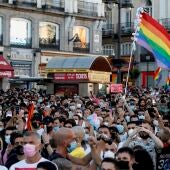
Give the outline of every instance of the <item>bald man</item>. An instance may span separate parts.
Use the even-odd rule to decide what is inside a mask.
[[[74,157],[69,154],[68,153],[69,148],[70,150],[71,143],[75,141],[76,140],[76,136],[72,129],[62,127],[64,128],[60,128],[58,132],[54,135],[53,140],[55,141],[53,141],[56,146],[55,152],[50,156],[50,160],[57,164],[59,170],[66,170],[71,169],[69,170],[74,170],[78,169],[85,170],[88,168],[84,167],[87,166],[90,162],[92,159],[92,155],[96,156],[97,154],[94,155],[94,154],[96,151],[95,149],[94,152],[92,148],[93,154],[90,153],[84,157],[82,158],[80,158]],[[91,168],[90,166],[90,170],[93,170],[93,168]],[[88,169],[89,170],[89,167]]]
[[[60,128],[58,132],[53,136],[54,144],[56,146],[55,153],[54,151],[52,155],[51,155],[49,159],[54,162],[58,166],[59,170],[73,169],[72,168],[72,162],[67,159],[68,151],[68,149],[70,145],[70,143],[74,141],[75,139],[75,135],[73,131],[71,129],[67,128]]]
[[[27,168],[32,170],[36,170],[37,164],[41,162],[48,161],[48,160],[42,157],[40,153],[41,147],[41,137],[35,132],[29,132],[29,131],[24,134],[24,151],[25,159],[16,163],[11,166],[9,170],[22,170],[23,168]]]

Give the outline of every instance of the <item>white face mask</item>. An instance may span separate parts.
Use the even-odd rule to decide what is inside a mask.
[[[153,120],[153,125],[155,126],[159,126],[158,120]]]
[[[134,130],[133,129],[129,129],[128,132],[128,136],[130,136],[133,132]]]
[[[8,144],[10,144],[10,135],[5,135],[5,142]]]
[[[75,110],[75,106],[70,106],[70,110],[73,111]]]
[[[109,122],[103,122],[103,123],[105,126],[109,126]]]
[[[75,120],[76,124],[77,126],[79,122],[78,120]]]
[[[109,151],[104,152],[102,151],[101,150],[100,156],[102,160],[105,158],[115,158],[115,153],[113,153],[113,152],[109,150]]]
[[[77,108],[81,108],[81,104],[77,104]]]

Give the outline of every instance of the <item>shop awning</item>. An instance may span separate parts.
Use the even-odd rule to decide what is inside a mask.
[[[13,77],[14,73],[14,69],[12,67],[1,54],[0,57],[0,78],[5,78],[5,77],[9,78]]]
[[[50,60],[49,61],[46,68],[47,72],[54,72],[52,73],[59,72],[67,72],[69,71],[74,72],[74,70],[77,71],[84,71],[82,72],[89,70],[101,71],[106,72],[111,72],[111,68],[110,64],[106,58],[102,56],[76,56],[66,57],[62,56],[58,56],[56,57],[55,57]]]

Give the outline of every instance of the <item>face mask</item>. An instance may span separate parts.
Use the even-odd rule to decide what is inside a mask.
[[[18,155],[23,155],[24,154],[23,147],[22,145],[18,145],[18,146],[14,148],[15,153]]]
[[[69,153],[73,151],[75,148],[76,150],[77,144],[77,143],[78,142],[75,141],[71,142],[69,147],[67,147],[67,149]]]
[[[77,126],[79,122],[78,120],[75,120],[76,124]]]
[[[103,160],[105,158],[115,158],[115,153],[113,153],[113,152],[109,150],[110,151],[103,152],[105,151],[101,151],[100,156],[101,160]]]
[[[130,105],[132,106],[129,106],[132,111],[136,110],[135,109],[135,106],[134,105]]]
[[[87,142],[89,138],[90,135],[89,134],[85,134],[84,138],[84,142],[85,140]]]
[[[70,106],[70,110],[74,111],[75,110],[75,106]]]
[[[126,115],[128,116],[125,116],[125,118],[126,122],[130,122],[130,116]]]
[[[34,129],[38,129],[40,127],[39,123],[35,122],[32,122],[32,125]]]
[[[33,157],[36,153],[35,145],[30,144],[26,144],[22,147],[24,148],[24,153],[26,157]]]
[[[109,122],[103,122],[103,123],[105,126],[109,126]]]
[[[133,129],[129,129],[128,132],[128,136],[130,136],[133,132],[134,130]]]
[[[154,126],[159,126],[159,124],[157,120],[154,120],[153,123]]]
[[[119,167],[121,169],[127,169],[128,170],[129,168],[129,161],[125,161],[121,160],[122,161],[118,161]]]
[[[0,131],[1,131],[5,128],[3,128],[1,126]]]
[[[81,104],[77,104],[77,108],[81,108]]]
[[[145,118],[145,116],[144,115],[140,115],[139,117],[138,115],[139,120],[144,120]]]
[[[122,125],[118,125],[120,124],[116,125],[117,131],[118,129],[119,134],[122,134],[124,131],[124,126]]]
[[[115,158],[115,153],[113,153],[113,152],[109,150],[110,151],[106,151],[104,154],[104,158]]]
[[[64,103],[66,104],[62,105],[66,108],[68,108],[68,103]]]
[[[10,144],[10,135],[5,135],[5,142],[8,144]]]
[[[142,139],[146,139],[149,138],[149,134],[145,132],[141,131],[140,133],[139,131],[139,135]]]
[[[47,133],[51,132],[53,129],[53,127],[51,126],[46,126]]]
[[[127,140],[127,133],[122,134],[124,135],[119,135],[121,143],[122,142]]]
[[[42,101],[41,97],[39,100],[38,98],[38,103],[41,103]]]
[[[59,132],[57,131],[61,128],[59,126],[55,126],[53,129],[54,132]]]

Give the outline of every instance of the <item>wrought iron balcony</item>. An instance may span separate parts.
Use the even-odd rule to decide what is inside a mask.
[[[65,5],[64,0],[52,0],[54,1],[50,0],[45,0],[45,2],[42,6],[43,9],[55,9],[59,10],[64,11],[64,3]]]
[[[97,5],[99,4],[95,3],[87,2],[83,1],[79,0],[81,1],[78,1],[78,13],[83,15],[96,16],[98,15],[97,10]]]
[[[0,34],[0,45],[3,45],[3,36],[4,35]]]
[[[103,24],[102,32],[102,36],[105,37],[109,37],[113,35],[114,33],[114,25],[112,24],[105,24],[104,26]]]
[[[126,36],[131,35],[134,31],[134,23],[132,22],[127,22],[125,23],[121,23],[121,34],[122,36]]]
[[[16,39],[11,41],[10,44],[12,47],[26,48],[31,48],[32,46],[32,38],[18,39],[17,37]]]
[[[90,49],[90,43],[74,42],[73,43],[73,52],[87,53],[89,53]]]
[[[23,6],[21,5],[26,6],[36,7],[37,3],[37,0],[13,0],[13,4],[16,5],[20,5]]]
[[[53,37],[53,39],[49,38],[39,38],[39,44],[40,48],[51,49],[59,49],[60,45],[60,41],[59,40],[55,40]]]
[[[164,19],[160,19],[159,22],[166,28],[169,33],[170,31],[170,18],[166,18]]]
[[[132,1],[133,0],[121,0],[121,8],[129,8],[129,7],[133,8],[134,7]],[[110,3],[115,4],[120,4],[120,0],[103,0],[103,2],[107,4],[112,4]]]

